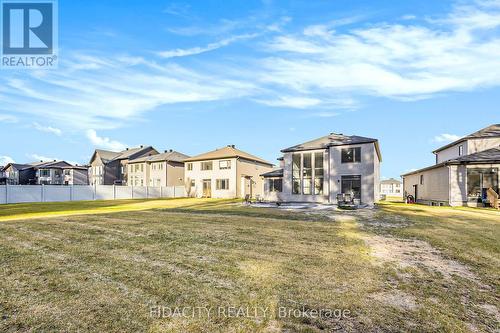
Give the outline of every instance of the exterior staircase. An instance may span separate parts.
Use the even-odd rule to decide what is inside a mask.
[[[498,209],[500,209],[500,205],[499,194],[495,192],[496,191],[492,188],[489,188],[487,192],[487,199],[491,207]]]

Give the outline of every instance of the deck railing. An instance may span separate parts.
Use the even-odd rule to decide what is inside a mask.
[[[498,195],[493,188],[489,188],[487,191],[487,199],[490,204],[490,206],[496,208],[496,209],[500,209],[499,193]]]

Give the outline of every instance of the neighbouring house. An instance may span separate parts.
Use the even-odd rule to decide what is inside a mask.
[[[25,185],[30,183],[30,179],[34,181],[35,173],[30,164],[8,163],[3,169],[2,176],[0,179],[0,184],[15,185]]]
[[[168,150],[163,153],[154,155],[137,158],[138,159],[129,160],[128,165],[128,185],[137,186],[153,186],[157,187],[162,186],[184,186],[184,160],[190,157],[189,156],[172,150]]]
[[[356,204],[372,205],[379,199],[379,186],[380,164],[382,160],[378,140],[370,138],[352,135],[346,135],[332,133],[323,137],[287,148],[282,150],[283,156],[280,168],[261,174],[265,181],[264,191],[266,200],[272,201],[289,202],[337,203],[337,194],[348,193],[354,196]]]
[[[397,197],[402,197],[403,195],[402,186],[402,182],[399,180],[392,178],[388,179],[385,179],[381,181],[380,182],[380,193],[381,195]]]
[[[50,162],[44,162],[38,163],[32,167],[35,170],[36,184],[43,185],[64,185],[64,173],[63,168],[68,167],[72,167],[72,165],[64,161],[55,161]]]
[[[200,197],[225,198],[254,198],[263,195],[263,182],[260,175],[272,170],[273,165],[267,161],[238,149],[233,144],[222,148],[189,158],[185,160],[185,179],[186,191],[189,196]]]
[[[136,159],[142,157],[159,154],[152,146],[141,146],[136,148],[128,148],[120,152],[116,152],[99,149],[96,149],[91,158],[89,164],[89,181],[91,185],[127,185],[128,182],[127,175],[128,170],[127,165],[130,160]]]
[[[11,163],[4,167],[3,176],[3,180],[0,179],[2,184],[15,185],[38,185],[42,184],[47,185],[88,185],[88,174],[87,167],[83,166],[74,166],[64,161],[41,161],[25,164]]]
[[[500,142],[500,124],[494,124],[464,137],[440,148],[433,152],[436,156],[436,164],[422,169],[413,171],[402,175],[404,192],[405,197],[412,196],[417,203],[434,205],[469,206],[485,206],[488,201],[488,189],[499,194]]]

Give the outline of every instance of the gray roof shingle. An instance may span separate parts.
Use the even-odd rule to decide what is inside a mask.
[[[370,138],[353,135],[352,136],[340,134],[332,133],[331,134],[300,144],[281,150],[283,152],[291,152],[307,150],[320,149],[325,149],[332,146],[345,145],[359,144],[366,143],[373,143],[379,141],[376,139]]]
[[[261,176],[266,178],[273,177],[283,177],[283,169],[276,169],[269,172],[261,174]]]
[[[401,176],[406,176],[424,171],[449,165],[466,164],[487,164],[500,163],[500,148],[493,148],[486,150],[475,153],[446,161],[438,164],[417,170],[406,173]]]
[[[164,153],[147,156],[135,159],[129,161],[129,163],[148,162],[166,161],[177,162],[182,162],[186,159],[190,157],[189,156],[176,151],[172,151],[170,152],[166,152]]]
[[[464,141],[468,139],[487,138],[500,137],[500,124],[494,124],[468,135],[448,144],[437,149],[432,152],[436,153],[443,150],[448,148],[460,142]]]

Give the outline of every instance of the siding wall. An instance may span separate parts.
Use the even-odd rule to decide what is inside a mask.
[[[459,157],[459,146],[463,144],[463,155],[466,155],[471,153],[469,152],[468,154],[468,143],[469,142],[466,141],[459,143],[441,151],[437,153],[437,163],[441,163],[445,161]]]
[[[411,195],[415,196],[413,185],[417,185],[417,202],[426,203],[433,201],[442,202],[448,204],[449,200],[449,194],[450,178],[448,166],[443,166],[441,167],[432,169],[410,175],[404,176],[404,191],[405,195]],[[420,185],[420,176],[424,175],[424,184]]]

